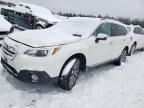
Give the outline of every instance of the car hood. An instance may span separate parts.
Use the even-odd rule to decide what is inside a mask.
[[[11,22],[10,24],[5,18],[4,20],[4,17],[0,15],[0,32],[9,32],[12,26]]]
[[[16,34],[12,34],[8,37],[10,38],[21,43],[34,47],[39,47],[54,46],[67,44],[79,41],[81,39],[80,37],[76,37],[72,35],[69,35],[65,34],[52,31],[46,29],[44,30],[31,30],[20,32],[14,33]]]

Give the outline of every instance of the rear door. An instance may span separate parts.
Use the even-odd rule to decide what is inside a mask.
[[[131,40],[130,41],[130,37],[128,37],[127,33],[128,35],[128,33],[127,29],[123,26],[115,23],[110,23],[111,29],[111,33],[110,37],[111,39],[112,53],[110,54],[112,54],[114,58],[118,58],[121,54],[124,48],[129,45]]]
[[[143,48],[144,46],[144,30],[140,27],[135,27],[134,30],[134,35],[136,39],[137,43],[137,48],[140,49],[138,48]]]

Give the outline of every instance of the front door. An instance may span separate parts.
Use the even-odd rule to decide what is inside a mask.
[[[110,60],[112,58],[111,55],[111,49],[112,51],[111,46],[111,39],[109,38],[110,34],[110,25],[108,23],[104,23],[100,25],[96,30],[94,34],[90,37],[88,41],[89,45],[89,50],[88,54],[89,52],[89,57],[88,62],[87,60],[89,66],[92,66],[97,65]],[[105,34],[109,37],[105,40],[100,40],[97,42],[95,42],[96,39],[99,34]]]

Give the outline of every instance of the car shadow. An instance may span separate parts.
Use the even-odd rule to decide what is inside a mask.
[[[69,92],[64,90],[58,87],[57,83],[57,79],[53,80],[46,81],[48,82],[43,84],[38,84],[26,83],[19,80],[14,77],[7,72],[5,71],[7,70],[2,69],[2,72],[0,74],[6,78],[7,82],[9,82],[16,90],[25,91],[31,93],[45,94],[47,93],[51,94],[58,93],[70,93],[73,91]],[[104,73],[108,72],[114,68],[117,67],[112,64],[113,63],[107,63],[109,64],[105,64],[98,66],[88,69],[86,72],[82,72],[81,71],[80,76],[77,82],[79,85],[82,82],[86,81],[86,82],[90,80],[92,77],[96,75],[96,76],[101,77]],[[133,54],[136,55],[140,53],[140,51],[137,51]]]

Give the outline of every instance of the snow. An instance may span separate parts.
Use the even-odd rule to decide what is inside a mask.
[[[12,24],[7,21],[1,14],[0,17],[0,30],[1,32],[5,31],[3,32],[10,31],[10,30],[12,26]]]
[[[27,3],[21,2],[19,2],[14,9],[17,11],[18,11],[22,12],[27,11],[25,7],[24,9],[21,5],[20,7],[19,4],[23,4],[22,5],[30,7],[31,10],[33,15],[34,15],[47,20],[51,22],[58,22],[61,20],[59,18],[54,16],[49,10],[45,8],[40,6]]]
[[[23,32],[19,32],[14,34],[9,35],[9,37],[17,41],[22,42],[28,45],[35,47],[46,47],[50,46],[48,47],[55,46],[65,44],[67,44],[79,41],[80,39],[80,38],[75,36],[75,37],[71,35],[66,35],[63,33],[52,31],[51,31],[47,29],[42,29],[44,30],[27,30]],[[35,38],[36,37],[38,38]],[[70,38],[67,38],[68,37]]]
[[[104,65],[93,69],[83,73],[81,73],[76,85],[72,90],[73,91],[67,91],[63,90],[57,86],[56,82],[51,81],[46,84],[37,85],[35,84],[25,83],[18,80],[11,75],[6,72],[0,64],[0,108],[45,108],[47,105],[47,108],[83,108],[144,108],[144,73],[143,69],[144,63],[144,52],[138,51],[133,55],[134,56],[128,57],[128,60],[126,64],[122,64],[122,66],[117,67],[111,64]]]
[[[136,54],[131,57],[129,57],[127,63],[119,67],[114,66],[111,64],[104,65],[100,67],[91,70],[84,73],[81,73],[77,83],[75,87],[70,91],[65,91],[59,88],[55,82],[50,82],[46,84],[40,85],[31,84],[22,82],[16,79],[5,71],[2,67],[1,65],[0,68],[0,72],[1,70],[0,77],[0,108],[43,108],[46,106],[49,108],[74,108],[72,107],[79,108],[81,107],[86,108],[144,108],[144,74],[143,70],[144,60],[143,62],[144,56],[144,52],[136,52]]]

